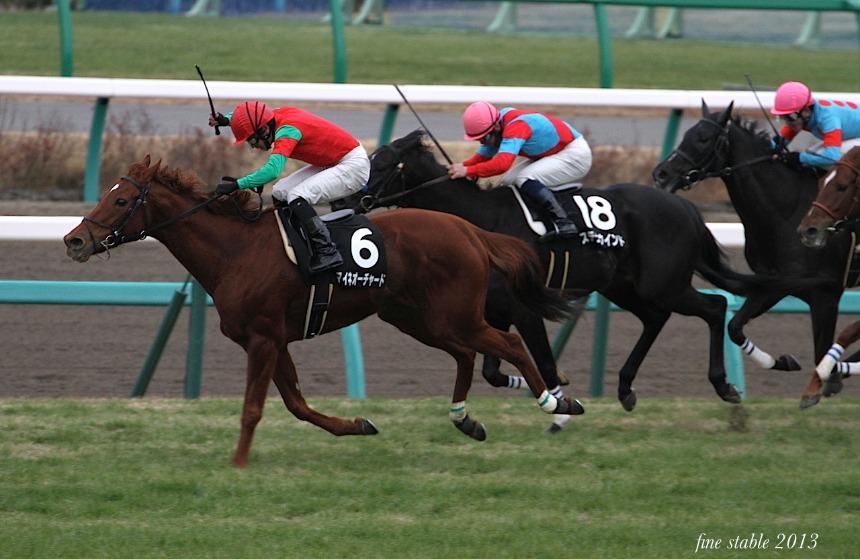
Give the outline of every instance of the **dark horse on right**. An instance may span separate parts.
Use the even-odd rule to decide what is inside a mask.
[[[418,130],[376,150],[372,156],[371,176],[367,190],[346,201],[361,210],[391,206],[416,207],[456,214],[486,229],[533,241],[542,258],[550,287],[566,287],[570,295],[580,296],[596,291],[641,320],[643,331],[619,373],[618,397],[624,408],[630,412],[637,402],[632,383],[645,356],[673,312],[702,318],[708,325],[710,334],[708,377],[718,395],[725,401],[739,403],[741,399],[736,387],[726,381],[723,352],[727,300],[721,295],[700,292],[691,283],[695,273],[723,290],[745,295],[768,287],[773,278],[755,277],[734,272],[725,264],[723,252],[692,202],[648,186],[621,183],[601,189],[573,188],[556,193],[582,232],[573,240],[542,243],[531,224],[533,219],[515,189],[504,187],[485,190],[467,179],[452,180],[424,142],[424,132]],[[533,343],[547,344],[543,320],[527,313],[507,317],[508,326],[512,321],[536,358]],[[487,319],[498,328],[505,326],[491,321],[490,314],[505,315],[504,298],[488,296]]]
[[[824,249],[818,250],[804,246],[797,233],[798,224],[817,196],[818,172],[811,168],[796,169],[782,162],[766,131],[759,130],[756,123],[732,115],[733,104],[723,110],[711,113],[703,100],[701,120],[687,131],[678,147],[653,169],[653,177],[659,187],[671,192],[688,188],[707,178],[718,177],[725,183],[730,199],[744,226],[745,234],[745,258],[751,270],[757,274],[777,275],[784,278],[784,285],[767,292],[760,291],[749,297],[729,323],[728,332],[731,339],[762,367],[777,370],[800,370],[801,366],[793,356],[785,355],[775,359],[747,339],[743,331],[744,324],[768,310],[789,294],[809,304],[812,323],[815,361],[819,362],[831,347],[837,321],[839,300],[849,279],[849,265],[853,246],[848,235],[841,233],[833,236]],[[824,386],[824,395],[838,392],[837,379],[833,379],[833,387]],[[802,399],[800,408],[809,407]]]

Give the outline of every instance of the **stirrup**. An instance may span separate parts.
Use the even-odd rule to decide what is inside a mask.
[[[579,235],[579,231],[575,224],[571,222],[564,224],[560,224],[554,221],[553,223],[554,229],[550,230],[539,238],[542,241],[547,241],[559,238],[570,238]]]
[[[310,259],[309,270],[312,274],[317,274],[341,266],[343,263],[343,258],[338,250],[334,250],[332,254],[313,254]]]

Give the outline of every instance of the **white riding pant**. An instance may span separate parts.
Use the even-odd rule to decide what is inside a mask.
[[[357,192],[367,184],[370,174],[370,162],[365,149],[360,145],[351,151],[336,164],[330,167],[322,167],[307,165],[275,183],[272,194],[273,198],[289,203],[297,198],[302,197],[312,205],[330,202]]]
[[[515,184],[518,188],[526,181],[531,179],[536,180],[548,187],[558,186],[569,183],[578,181],[587,175],[592,165],[592,154],[589,144],[583,136],[568,144],[561,152],[535,160],[525,160],[513,166],[504,176],[502,184]]]

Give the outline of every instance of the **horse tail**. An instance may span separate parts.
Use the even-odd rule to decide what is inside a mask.
[[[753,292],[763,289],[784,289],[785,282],[781,277],[757,274],[745,274],[732,269],[727,262],[727,254],[719,244],[710,229],[702,222],[701,227],[702,245],[699,259],[696,265],[696,272],[706,280],[718,288],[738,296],[750,296]]]
[[[570,311],[569,302],[562,295],[561,291],[547,288],[543,282],[545,274],[538,255],[534,247],[525,241],[511,236],[478,229],[478,235],[489,257],[491,266],[501,272],[514,299],[531,311],[546,319],[558,321],[568,318]]]

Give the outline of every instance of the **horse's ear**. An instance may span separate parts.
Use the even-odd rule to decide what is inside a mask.
[[[151,162],[151,155],[147,154],[142,161],[141,164],[143,167],[147,168],[150,166]]]
[[[709,114],[709,109],[703,97],[702,100],[701,104],[702,108],[702,116],[706,118]]]
[[[725,125],[731,117],[731,115],[733,108],[733,100],[720,115],[717,121],[720,125]]]

